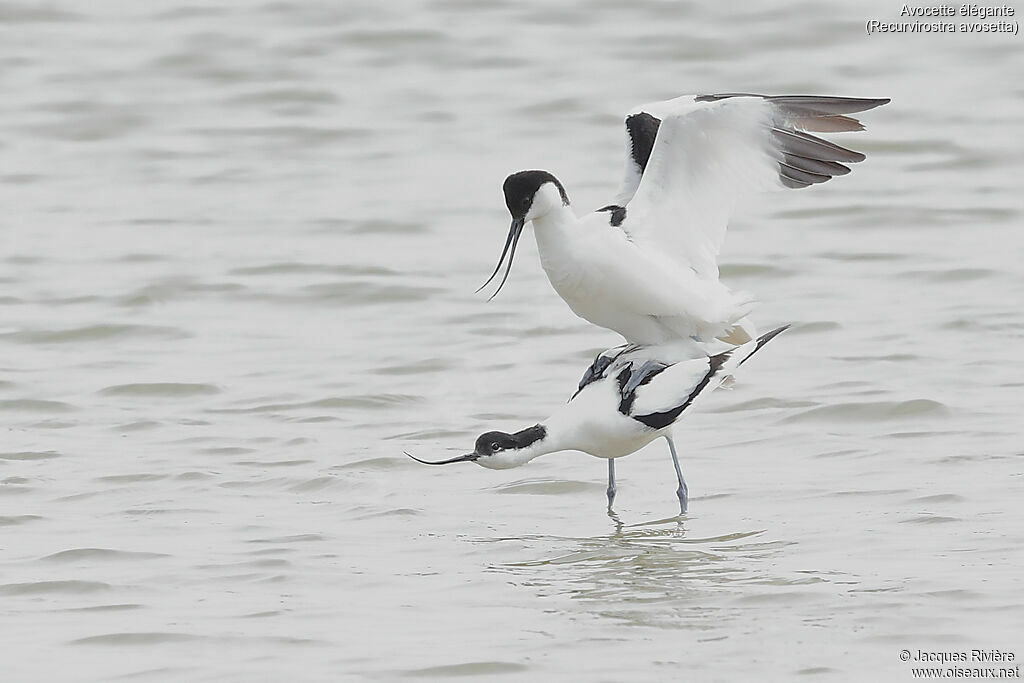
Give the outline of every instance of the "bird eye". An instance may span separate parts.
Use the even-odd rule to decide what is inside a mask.
[[[502,450],[501,445],[497,442],[492,442],[491,444],[491,448],[492,452],[496,452]]]

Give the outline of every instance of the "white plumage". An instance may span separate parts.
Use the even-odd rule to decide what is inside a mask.
[[[687,508],[687,493],[672,439],[672,429],[683,413],[730,378],[737,368],[769,341],[789,326],[784,326],[738,347],[713,355],[673,363],[663,360],[658,348],[624,345],[600,353],[585,373],[574,396],[543,422],[514,433],[491,431],[478,436],[472,453],[439,462],[416,460],[429,465],[471,461],[489,469],[508,469],[521,466],[542,455],[565,450],[581,451],[609,461],[609,504],[615,493],[613,459],[630,455],[661,436],[668,440],[679,483],[678,495],[682,512]]]
[[[718,260],[729,219],[738,201],[772,187],[803,188],[850,172],[845,163],[862,161],[865,157],[808,133],[862,130],[860,122],[846,115],[880,106],[889,100],[803,96],[765,96],[735,93],[682,97],[645,106],[626,116],[626,166],[615,202],[577,219],[563,185],[547,171],[523,171],[507,177],[502,190],[513,221],[496,268],[484,286],[496,277],[508,255],[508,264],[497,291],[507,282],[519,237],[527,221],[533,225],[542,267],[555,290],[579,317],[622,334],[628,343],[599,354],[585,373],[574,396],[545,421],[514,433],[492,431],[480,435],[471,454],[429,464],[471,461],[491,469],[516,468],[544,454],[566,450],[582,451],[607,460],[609,509],[615,495],[615,460],[635,452],[661,436],[668,442],[679,485],[677,492],[681,513],[687,510],[687,492],[671,431],[684,412],[718,386],[731,383],[734,370],[787,326],[758,337],[748,317],[754,297],[732,291],[719,280]]]
[[[614,203],[577,219],[562,184],[546,171],[524,171],[509,176],[504,185],[505,199],[513,219],[505,247],[490,283],[509,253],[506,280],[521,230],[527,221],[533,224],[541,263],[554,289],[578,316],[621,334],[628,342],[642,344],[691,343],[695,354],[708,350],[704,345],[718,337],[737,344],[753,338],[754,328],[746,317],[755,304],[752,295],[731,290],[719,280],[718,259],[729,218],[738,202],[764,189],[805,187],[850,172],[845,163],[863,160],[863,155],[822,140],[805,131],[849,131],[863,129],[859,122],[845,114],[877,107],[889,100],[827,97],[726,94],[681,97],[640,107],[625,118],[627,156],[624,177]]]

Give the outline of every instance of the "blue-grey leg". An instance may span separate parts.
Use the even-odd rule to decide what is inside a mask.
[[[608,459],[608,482],[607,495],[609,508],[611,508],[614,498],[616,494],[615,475],[614,459]]]
[[[681,471],[674,443],[670,435],[665,436],[669,446],[679,485],[676,492],[680,505],[681,514],[685,514],[687,510],[688,492],[686,484]]]

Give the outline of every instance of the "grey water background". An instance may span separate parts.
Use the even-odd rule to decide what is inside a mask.
[[[405,2],[2,2],[0,13],[0,614],[3,680],[303,680],[488,678],[566,680],[911,680],[898,650],[1024,649],[1022,481],[1022,135],[1024,62],[1019,39],[1008,35],[864,35],[866,19],[897,20],[897,5],[840,3],[513,2],[509,0]],[[604,513],[604,463],[583,454],[553,454],[513,471],[419,467],[402,450],[430,458],[465,452],[481,431],[533,425],[569,396],[592,355],[618,339],[575,318],[549,288],[528,236],[506,290],[492,302],[473,292],[492,268],[508,225],[499,184],[511,170],[546,167],[562,179],[580,213],[607,203],[621,174],[621,115],[636,103],[709,90],[893,97],[893,104],[865,115],[868,132],[833,138],[869,154],[852,175],[806,191],[775,194],[738,215],[727,238],[722,271],[729,284],[757,293],[761,326],[795,323],[757,358],[734,391],[717,393],[676,431],[692,498],[689,515],[677,522],[672,466],[661,441],[619,463],[618,521]]]

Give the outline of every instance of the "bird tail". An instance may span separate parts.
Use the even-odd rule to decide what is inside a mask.
[[[739,353],[737,354],[743,357],[737,362],[737,367],[742,364],[776,336],[788,329],[791,325],[787,324],[773,330],[738,348]]]
[[[746,343],[710,357],[713,366],[717,364],[720,369],[715,375],[721,378],[718,387],[729,389],[733,387],[736,380],[732,373],[772,339],[779,334],[788,329],[791,325],[784,325]]]

